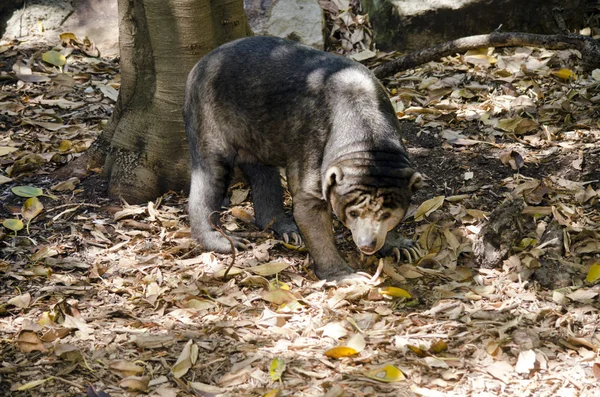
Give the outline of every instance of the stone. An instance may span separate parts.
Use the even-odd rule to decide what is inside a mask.
[[[265,3],[261,2],[246,0],[246,9],[248,13],[251,27],[255,34],[262,35],[267,35],[291,39],[319,49],[324,49],[324,33],[325,23],[323,11],[316,0],[280,0],[274,1],[269,11],[265,11]],[[254,11],[247,6],[255,2]],[[259,3],[262,8],[256,8]]]
[[[58,41],[58,34],[65,32],[73,32],[80,40],[87,36],[97,47],[103,55],[118,55],[118,23],[117,0],[29,0],[20,8],[14,11],[10,9],[5,11],[13,11],[12,15],[7,21],[5,30],[2,34],[1,39],[6,41],[31,35],[40,35],[52,41]]]

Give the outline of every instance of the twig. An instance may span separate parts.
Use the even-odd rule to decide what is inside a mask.
[[[59,376],[54,376],[54,379],[58,380],[74,387],[80,390],[84,390],[86,389],[85,386],[76,383],[68,380]]]
[[[219,214],[219,211],[214,211],[210,213],[208,217],[208,221],[210,225],[213,229],[218,231],[222,236],[228,240],[231,246],[232,253],[231,262],[228,267],[224,273],[223,278],[226,278],[229,272],[233,266],[235,262],[236,254],[235,245],[232,238],[225,233],[220,226],[215,225],[212,221],[211,218],[214,214]]]
[[[471,36],[450,41],[425,49],[409,53],[394,60],[376,67],[372,72],[380,79],[394,74],[440,58],[471,50],[488,47],[501,47],[520,46],[541,47],[553,50],[576,49],[582,53],[583,66],[592,70],[600,65],[600,43],[590,37],[574,34],[545,35],[516,32],[495,33]]]

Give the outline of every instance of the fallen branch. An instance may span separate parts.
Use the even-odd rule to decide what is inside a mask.
[[[484,47],[508,47],[517,46],[540,47],[553,50],[575,49],[582,53],[583,67],[589,70],[600,67],[600,42],[590,37],[574,34],[545,35],[515,32],[495,33],[466,37],[440,44],[426,49],[413,52],[402,56],[394,60],[376,67],[373,72],[379,79],[390,76],[400,71],[406,70],[440,58]]]

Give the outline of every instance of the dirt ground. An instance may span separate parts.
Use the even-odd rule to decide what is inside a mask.
[[[580,71],[577,53],[524,48],[461,54],[400,74],[384,82],[396,107],[409,153],[426,181],[400,231],[420,243],[426,255],[415,263],[359,256],[347,230],[335,223],[340,248],[358,270],[380,275],[379,283],[345,286],[316,280],[312,274],[309,255],[301,248],[288,246],[247,222],[253,213],[244,184],[231,188],[231,205],[222,216],[225,229],[250,237],[253,247],[238,254],[227,278],[222,277],[232,258],[200,251],[189,237],[185,195],[175,191],[144,205],[131,205],[106,198],[106,184],[97,170],[61,186],[51,171],[85,151],[110,115],[119,81],[117,59],[89,57],[76,48],[69,56],[69,70],[60,71],[35,57],[52,45],[15,42],[0,48],[0,220],[31,220],[28,230],[0,230],[0,394],[4,396],[133,396],[279,396],[597,396],[600,389],[598,270],[600,263],[600,130],[598,126],[600,73]],[[20,186],[40,187],[45,195],[36,196],[42,210],[13,189]],[[501,256],[493,267],[476,253],[478,243]],[[38,82],[13,65],[28,62],[34,74],[45,78]],[[492,230],[509,218],[510,230]]]

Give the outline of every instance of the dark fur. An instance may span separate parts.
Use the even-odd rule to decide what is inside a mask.
[[[226,252],[231,251],[229,242],[210,228],[207,218],[211,212],[218,209],[225,195],[234,165],[238,164],[250,180],[258,227],[266,227],[273,221],[271,228],[280,234],[292,234],[298,230],[292,219],[284,213],[278,167],[285,167],[289,189],[293,199],[293,215],[315,263],[315,273],[320,278],[339,278],[352,272],[335,248],[331,222],[331,193],[342,199],[358,189],[373,192],[383,189],[393,192],[393,202],[406,209],[412,193],[415,176],[400,137],[397,118],[384,90],[367,68],[351,60],[281,39],[268,37],[251,37],[223,45],[204,57],[192,70],[187,81],[184,112],[186,129],[191,155],[192,177],[189,212],[193,235],[205,249]],[[243,247],[243,241],[235,239],[236,246]],[[327,174],[332,167],[341,172]]]

